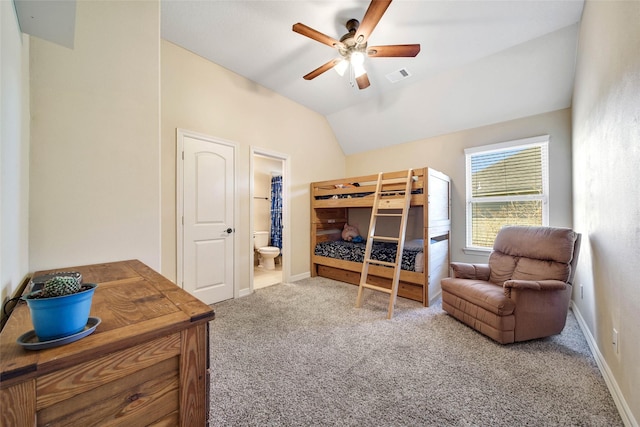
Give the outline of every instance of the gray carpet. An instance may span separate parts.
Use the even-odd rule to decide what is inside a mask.
[[[290,284],[281,284],[258,290],[252,295],[214,305],[216,318],[211,324],[211,426],[222,426],[312,426],[613,426],[622,425],[621,419],[572,312],[562,334],[554,337],[506,346],[499,345],[448,316],[438,303],[426,309],[416,302],[399,298],[393,320],[386,320],[387,295],[368,290],[362,309],[354,308],[358,287],[322,278],[310,278]]]

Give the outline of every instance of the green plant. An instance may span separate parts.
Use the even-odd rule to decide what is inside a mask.
[[[44,298],[56,297],[73,294],[79,292],[81,289],[81,285],[75,277],[61,276],[59,277],[55,277],[45,282],[43,289],[40,296]]]

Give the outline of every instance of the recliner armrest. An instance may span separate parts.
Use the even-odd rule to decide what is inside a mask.
[[[568,286],[567,283],[557,280],[542,280],[538,281],[526,280],[508,280],[504,282],[504,287],[506,291],[507,288],[514,289],[527,289],[543,291],[564,290]]]
[[[479,280],[488,281],[490,276],[490,269],[488,264],[476,264],[456,262],[452,262],[450,265],[453,271],[454,277],[457,278]]]

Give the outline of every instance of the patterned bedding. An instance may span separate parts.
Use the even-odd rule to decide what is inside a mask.
[[[318,243],[315,248],[315,255],[356,262],[363,263],[366,243],[356,243],[339,240],[340,241],[329,241]],[[401,269],[411,271],[423,272],[423,258],[422,247],[415,245],[405,244],[402,258]],[[390,262],[395,262],[396,250],[396,244],[385,242],[374,242],[373,245],[371,258],[375,260]]]
[[[340,194],[332,195],[316,196],[315,199],[320,200],[332,199],[355,198],[365,197],[371,195],[376,194],[373,192],[358,192],[360,193]],[[423,188],[418,188],[420,189],[412,190],[411,194],[423,194]],[[405,193],[402,190],[401,194]]]

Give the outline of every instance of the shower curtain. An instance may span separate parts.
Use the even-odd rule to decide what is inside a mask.
[[[270,234],[271,246],[278,247],[282,251],[282,176],[273,176],[271,182],[271,229]]]

